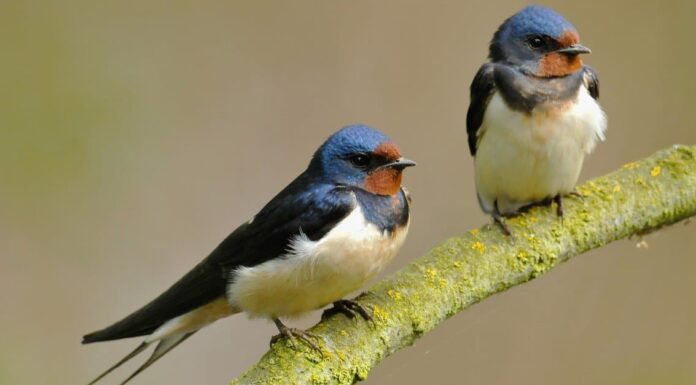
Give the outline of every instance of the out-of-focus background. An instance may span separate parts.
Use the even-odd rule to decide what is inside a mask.
[[[500,22],[526,4],[519,1],[187,1],[118,2],[2,0],[0,10],[0,246],[0,384],[84,384],[133,348],[137,340],[81,346],[80,335],[108,325],[153,298],[207,254],[225,235],[247,219],[305,167],[314,149],[332,132],[347,123],[364,122],[386,131],[419,166],[406,172],[405,182],[415,198],[410,236],[390,272],[411,261],[442,240],[488,222],[477,206],[465,130],[469,83],[487,53],[487,43]],[[537,280],[494,297],[459,314],[409,348],[389,358],[368,376],[367,384],[696,384],[696,226],[676,226],[646,237],[648,248],[636,248],[637,240],[621,241],[579,257]],[[585,58],[601,75],[601,102],[609,116],[608,137],[587,160],[582,179],[592,178],[675,143],[696,144],[695,1],[585,1],[548,2],[575,24],[592,54]],[[140,384],[225,384],[262,356],[275,329],[270,322],[237,316],[214,324],[187,341],[135,380]],[[103,380],[114,385],[134,370],[135,363]],[[294,325],[309,326],[319,318],[317,313]]]

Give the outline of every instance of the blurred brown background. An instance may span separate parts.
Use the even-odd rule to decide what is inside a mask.
[[[3,0],[0,4],[0,87],[0,384],[81,384],[133,349],[136,339],[81,347],[80,335],[111,323],[153,298],[201,259],[230,231],[247,219],[305,167],[313,150],[333,131],[348,123],[363,122],[387,131],[420,166],[408,170],[405,180],[415,199],[411,236],[391,270],[406,264],[442,240],[488,222],[476,204],[471,161],[466,145],[465,121],[469,82],[487,54],[487,43],[500,22],[526,4],[518,1],[177,1],[116,2]],[[367,384],[696,384],[695,224],[677,226],[647,237],[649,249],[636,248],[636,240],[622,241],[573,260],[540,279],[490,299],[454,317],[412,347],[389,358],[370,375]],[[610,118],[608,138],[587,161],[582,179],[598,176],[674,143],[696,144],[695,1],[612,2],[589,0],[548,3],[572,21],[594,53],[585,59],[601,73],[601,101]],[[238,316],[213,324],[138,377],[136,384],[225,384],[262,356],[275,329],[271,323]],[[118,383],[135,367],[131,365],[107,378],[105,384]],[[309,326],[318,318],[317,312],[298,325]]]

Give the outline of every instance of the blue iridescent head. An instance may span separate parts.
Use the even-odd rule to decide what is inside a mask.
[[[527,74],[540,77],[554,77],[565,76],[578,70],[583,66],[578,54],[589,53],[589,49],[579,44],[579,36],[574,26],[558,13],[546,7],[531,4],[506,20],[499,28],[495,34],[489,48],[489,56],[492,62],[501,62],[516,66]]]
[[[308,171],[333,184],[357,188],[379,195],[392,195],[398,192],[401,185],[402,172],[404,168],[415,165],[415,163],[402,157],[398,148],[386,135],[377,130],[364,125],[350,125],[341,129],[328,138],[315,153],[309,167]]]

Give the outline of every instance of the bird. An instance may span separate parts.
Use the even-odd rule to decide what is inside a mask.
[[[558,217],[563,217],[563,196],[576,195],[575,187],[586,155],[592,152],[598,142],[604,140],[607,123],[606,115],[599,104],[599,80],[596,71],[583,63],[580,55],[592,52],[581,44],[578,32],[562,15],[546,7],[531,4],[504,21],[496,31],[489,45],[488,61],[479,68],[470,86],[470,102],[466,119],[468,146],[474,161],[476,193],[482,210],[491,216],[507,235],[511,234],[504,218],[518,214],[520,210],[535,204],[556,202]]]
[[[308,332],[288,327],[279,319],[299,317],[307,312],[333,304],[332,311],[344,313],[353,319],[356,314],[369,319],[369,312],[356,301],[343,299],[347,295],[358,290],[381,270],[398,252],[405,240],[410,222],[410,195],[401,184],[403,170],[416,164],[401,155],[399,148],[388,136],[369,126],[358,124],[344,127],[333,134],[316,150],[305,170],[249,220],[241,225],[222,241],[207,257],[160,295],[146,305],[112,325],[83,337],[83,344],[133,337],[144,336],[144,340],[130,353],[91,382],[93,384],[150,346],[156,344],[152,356],[121,384],[126,383],[194,333],[218,319],[242,312],[253,318],[272,319],[280,333],[271,340],[271,345],[284,335],[294,347],[297,337],[321,353],[314,342],[318,337]]]

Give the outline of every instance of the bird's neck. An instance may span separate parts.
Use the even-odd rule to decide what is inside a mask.
[[[355,196],[358,203],[361,207],[366,219],[371,223],[375,224],[381,231],[386,231],[390,233],[408,223],[409,213],[409,205],[407,197],[400,188],[397,193],[391,196],[377,195],[368,192],[364,190],[355,190]]]
[[[509,107],[518,111],[530,112],[541,103],[561,103],[575,98],[583,79],[583,71],[579,70],[566,76],[548,78],[531,75],[509,65],[503,64],[495,64],[494,71],[496,87]]]

